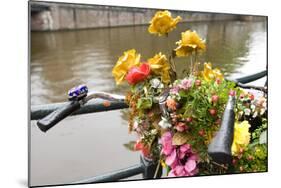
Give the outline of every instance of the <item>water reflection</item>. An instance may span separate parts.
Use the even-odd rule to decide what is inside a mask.
[[[180,33],[189,28],[196,30],[202,37],[206,39],[207,47],[207,51],[201,58],[202,62],[206,60],[213,62],[214,66],[220,66],[227,74],[251,72],[254,67],[253,72],[258,71],[256,67],[266,68],[266,26],[264,22],[233,22],[212,22],[184,23],[180,24],[176,30],[170,34],[169,38],[152,36],[147,31],[147,26],[126,27],[107,29],[103,29],[71,31],[32,33],[31,38],[31,104],[38,104],[64,101],[66,91],[73,86],[78,84],[85,83],[92,89],[112,92],[123,93],[126,86],[116,87],[111,72],[113,66],[118,58],[125,50],[134,48],[141,53],[143,60],[151,57],[156,53],[160,51],[166,53],[170,51],[169,44],[172,49],[176,47],[174,42],[180,40]],[[185,66],[186,58],[176,59],[179,71]],[[254,64],[247,70],[240,69],[246,64]],[[260,59],[254,58],[259,53]],[[256,49],[257,45],[260,48]],[[252,55],[253,51],[256,54]]]

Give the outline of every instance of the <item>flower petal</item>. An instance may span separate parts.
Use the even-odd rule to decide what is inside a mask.
[[[170,155],[166,158],[165,163],[169,166],[170,166],[174,163],[175,163],[177,156],[176,149],[174,149]]]

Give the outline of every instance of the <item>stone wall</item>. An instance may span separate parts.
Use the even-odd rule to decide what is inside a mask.
[[[114,27],[118,26],[139,25],[148,24],[151,19],[156,11],[151,9],[133,8],[119,7],[103,6],[97,5],[93,6],[89,5],[81,5],[56,3],[30,2],[30,8],[31,12],[30,17],[30,25],[32,31],[63,30],[74,29],[97,28],[102,27]],[[224,20],[235,20],[239,19],[246,20],[250,20],[254,19],[251,17],[227,14],[216,14],[180,11],[171,11],[174,16],[179,15],[183,18],[183,21],[201,21]],[[37,5],[48,7],[41,11],[34,11],[34,7],[39,6]]]

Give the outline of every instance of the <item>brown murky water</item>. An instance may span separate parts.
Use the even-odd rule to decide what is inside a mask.
[[[147,26],[123,27],[107,29],[94,29],[74,31],[44,32],[31,32],[31,61],[30,65],[31,81],[31,105],[44,104],[65,101],[67,90],[76,85],[84,83],[92,90],[103,91],[114,93],[124,94],[127,86],[116,87],[111,71],[118,57],[126,50],[134,48],[142,55],[142,60],[152,57],[156,52],[169,52],[168,43],[173,49],[175,46],[174,42],[179,40],[180,34],[188,28],[195,30],[206,40],[208,49],[201,59],[211,61],[214,67],[219,66],[229,77],[239,77],[266,69],[266,22],[241,22],[235,21],[217,22],[205,22],[181,23],[176,30],[170,34],[169,38],[152,36],[147,31]],[[139,155],[125,149],[123,144],[134,139],[134,135],[127,135],[126,110],[106,112],[70,117],[64,120],[47,133],[43,133],[35,126],[35,121],[31,121],[31,167],[31,185],[61,184],[68,183],[139,163]],[[185,59],[181,58],[176,60],[178,71],[182,70]],[[255,83],[263,84],[264,80]]]

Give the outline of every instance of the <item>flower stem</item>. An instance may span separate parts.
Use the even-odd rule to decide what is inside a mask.
[[[193,71],[193,56],[192,58],[193,54],[191,54],[190,59],[190,75],[192,75]]]
[[[157,176],[160,166],[160,161],[159,159],[158,164],[155,171],[153,179],[154,177],[154,180]]]
[[[176,77],[177,80],[176,67],[176,66],[173,59],[173,54],[170,54],[169,57],[169,62],[173,72],[175,73]],[[170,45],[168,38],[168,34],[166,34],[167,43],[168,47],[168,51],[173,53],[173,51]]]
[[[198,69],[197,58],[197,48],[195,51],[194,57],[195,55],[195,62],[193,72],[196,73]]]

